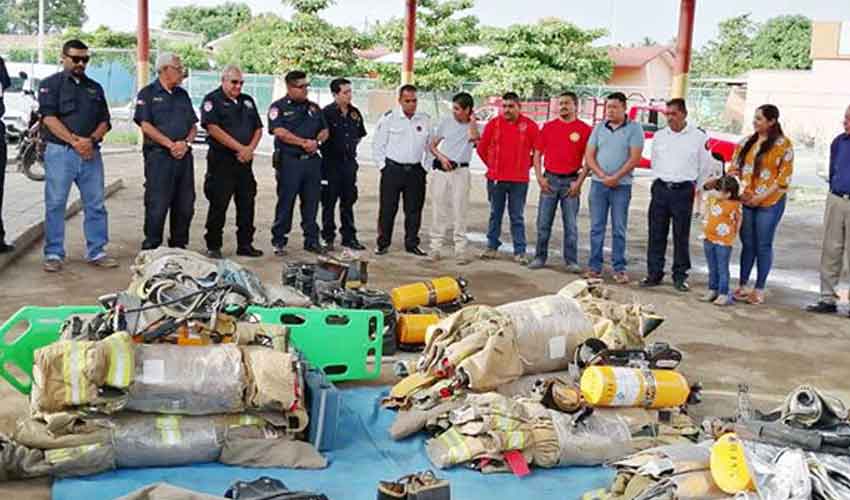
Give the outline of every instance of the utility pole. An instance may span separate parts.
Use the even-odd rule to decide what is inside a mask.
[[[38,35],[37,39],[38,55],[38,63],[43,65],[44,61],[44,29],[45,5],[45,0],[39,0],[38,17]]]
[[[674,98],[685,98],[687,94],[689,69],[690,69],[696,0],[681,0],[676,55],[674,65],[674,74],[672,82],[671,95]]]
[[[401,81],[402,85],[408,84],[412,84],[414,79],[415,34],[416,28],[416,0],[406,0],[405,27],[405,32],[402,53],[403,60],[402,65]]]

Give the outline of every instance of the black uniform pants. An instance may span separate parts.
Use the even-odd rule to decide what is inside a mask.
[[[166,217],[170,217],[169,246],[185,248],[188,244],[190,227],[194,212],[195,190],[192,152],[187,153],[181,160],[173,158],[168,151],[162,148],[151,148],[144,151],[145,194],[144,199],[145,212],[143,249],[154,249],[162,244]]]
[[[426,172],[420,164],[412,165],[408,164],[402,165],[387,159],[385,168],[381,171],[380,188],[380,201],[377,246],[381,248],[390,247],[395,219],[398,210],[400,197],[403,197],[403,207],[405,218],[405,248],[409,250],[418,247],[420,243],[419,232],[421,225],[421,215],[425,200],[426,186]]]
[[[353,207],[358,198],[357,181],[358,164],[355,159],[342,159],[324,158],[323,163],[323,182],[321,199],[322,205],[322,238],[329,243],[334,242],[336,229],[335,220],[335,209],[338,200],[340,205],[340,233],[343,244],[356,241],[356,232]]]
[[[204,192],[210,206],[207,215],[205,241],[208,249],[220,250],[222,246],[222,236],[227,210],[232,197],[235,202],[236,209],[237,241],[237,248],[247,248],[252,245],[254,232],[255,202],[257,186],[251,164],[240,163],[233,154],[210,148],[207,157],[207,171],[204,184]]]
[[[0,121],[0,245],[5,241],[5,230],[3,224],[2,217],[3,199],[4,195],[5,173],[7,162],[7,147],[5,133],[5,126]]]
[[[319,241],[319,228],[316,221],[320,199],[321,187],[321,157],[315,155],[305,159],[289,156],[282,156],[281,165],[276,168],[277,193],[278,197],[275,214],[275,218],[272,228],[272,245],[277,248],[286,246],[292,226],[292,220],[296,196],[300,199],[301,225],[304,237],[304,245],[317,245]]]
[[[673,239],[674,255],[672,273],[675,281],[685,280],[691,266],[689,250],[689,240],[694,198],[694,183],[681,183],[672,186],[657,179],[651,186],[651,200],[648,214],[649,240],[647,255],[648,278],[652,280],[660,280],[664,277],[665,257],[667,246],[667,240],[671,222],[673,227]]]

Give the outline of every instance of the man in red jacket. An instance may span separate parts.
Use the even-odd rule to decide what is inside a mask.
[[[524,214],[533,150],[539,131],[536,123],[520,113],[520,103],[518,95],[513,92],[507,92],[502,98],[503,113],[489,122],[486,126],[477,148],[478,153],[487,167],[487,183],[490,212],[487,237],[487,250],[481,255],[481,259],[493,259],[498,257],[502,221],[506,204],[508,208],[515,261],[523,265],[527,265]]]

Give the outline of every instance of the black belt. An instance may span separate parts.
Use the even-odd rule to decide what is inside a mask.
[[[656,182],[670,190],[675,190],[682,189],[688,187],[693,187],[696,183],[694,181],[674,182],[670,182],[664,181],[660,179],[656,179],[655,183]]]
[[[403,163],[397,162],[388,158],[385,161],[385,166],[399,167],[407,169],[417,168],[417,167],[421,168],[421,163]]]
[[[311,153],[293,154],[289,153],[281,152],[281,157],[299,160],[305,160],[313,158],[318,157],[318,153]]]
[[[846,200],[850,201],[850,193],[839,193],[834,191],[830,191],[833,195]]]
[[[450,163],[453,168],[468,168],[470,163],[459,163],[452,161]],[[434,159],[431,167],[435,170],[443,170],[442,164],[438,159]]]
[[[562,179],[577,178],[578,176],[578,172],[576,172],[569,174],[565,174],[557,173],[547,170],[546,169],[545,173]]]

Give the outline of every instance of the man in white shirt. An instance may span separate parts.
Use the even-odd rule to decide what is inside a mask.
[[[373,143],[373,159],[381,170],[378,233],[376,255],[383,255],[388,253],[391,242],[395,218],[398,210],[399,200],[403,196],[405,220],[405,248],[407,252],[417,256],[427,256],[425,252],[419,248],[420,241],[419,234],[426,190],[426,172],[422,165],[423,160],[430,143],[431,127],[430,117],[426,114],[417,112],[417,88],[410,84],[399,87],[399,108],[386,112],[378,122]]]
[[[474,100],[466,91],[453,96],[452,115],[446,117],[434,131],[431,144],[431,151],[435,157],[432,166],[431,192],[433,215],[431,230],[431,258],[438,261],[442,256],[442,249],[446,232],[453,227],[455,257],[460,265],[469,264],[469,259],[466,253],[466,214],[468,210],[470,186],[470,177],[469,166],[475,146],[481,137],[473,113]]]
[[[694,199],[695,187],[702,184],[710,172],[713,162],[708,146],[708,137],[705,132],[687,122],[687,109],[684,99],[676,98],[667,102],[666,113],[668,127],[660,130],[654,135],[651,159],[652,170],[656,178],[651,187],[651,200],[648,215],[649,238],[647,254],[647,276],[639,283],[643,287],[658,286],[663,281],[668,234],[672,220],[674,252],[672,271],[674,287],[681,292],[688,292],[687,278],[690,267],[689,241]]]

